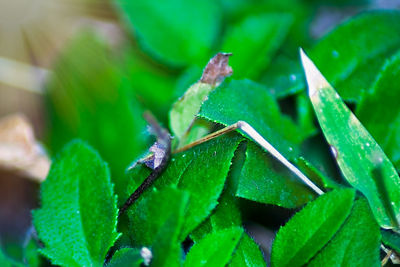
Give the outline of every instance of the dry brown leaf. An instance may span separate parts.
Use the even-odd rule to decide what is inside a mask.
[[[202,78],[201,76],[200,82],[210,84],[216,86],[222,82],[224,78],[231,75],[233,71],[231,67],[228,64],[229,57],[232,56],[232,53],[219,53],[212,58],[211,58],[207,65],[203,71]]]
[[[14,114],[5,117],[0,120],[0,168],[13,171],[22,172],[27,177],[39,182],[45,179],[49,170],[51,162],[39,143],[36,141],[32,127],[25,117],[20,114]]]

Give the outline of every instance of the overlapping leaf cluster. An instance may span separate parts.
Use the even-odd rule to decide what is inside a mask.
[[[85,32],[69,44],[54,68],[54,75],[48,86],[47,102],[50,119],[48,146],[56,155],[48,177],[41,187],[41,207],[33,213],[35,227],[44,246],[39,250],[54,264],[69,266],[103,266],[107,253],[110,257],[109,266],[139,266],[148,259],[143,256],[143,248],[151,250],[150,266],[265,266],[269,256],[272,266],[300,266],[307,264],[314,266],[380,266],[379,249],[382,237],[385,245],[399,252],[398,236],[393,231],[384,230],[381,237],[380,227],[399,230],[398,170],[400,166],[399,109],[396,100],[399,96],[400,61],[399,57],[400,11],[372,11],[355,16],[338,26],[315,43],[307,33],[310,16],[316,12],[317,5],[295,1],[214,1],[163,0],[158,3],[141,0],[131,1],[119,0],[114,4],[138,43],[129,43],[117,52],[113,51],[93,33]],[[239,133],[230,133],[180,153],[173,154],[167,169],[127,212],[118,218],[118,208],[152,171],[142,164],[126,172],[127,167],[148,148],[151,138],[146,132],[146,125],[141,115],[146,108],[152,110],[164,125],[174,125],[187,115],[185,109],[177,111],[172,119],[168,117],[173,102],[201,77],[201,69],[214,54],[221,50],[235,53],[232,57],[233,76],[200,97],[200,109],[191,125],[191,131],[196,131],[195,123],[205,123],[207,132],[244,120],[250,124],[288,159],[296,163],[303,172],[327,193],[319,197],[258,145]],[[339,94],[330,86],[321,87],[316,94],[311,94],[312,107],[307,95],[298,53],[298,46],[304,46],[327,81],[336,87]],[[247,209],[254,202],[288,208],[294,216],[280,220],[276,226],[248,216]],[[275,238],[271,255],[263,255],[259,247],[247,233],[243,223],[251,220],[275,232],[282,225]],[[74,141],[61,149],[72,138],[80,138],[86,141]],[[350,104],[355,116],[338,95]],[[324,138],[333,146],[334,156]],[[1,254],[1,261],[11,261]],[[315,123],[318,117],[320,128]]]

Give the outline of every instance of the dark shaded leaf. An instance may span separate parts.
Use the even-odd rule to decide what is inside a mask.
[[[400,238],[399,234],[390,230],[386,230],[382,229],[381,231],[382,237],[382,242],[387,246],[391,248],[397,252],[398,253],[400,253]]]
[[[400,107],[398,104],[398,100],[400,96],[400,53],[396,53],[392,58],[386,62],[379,74],[377,79],[370,92],[366,93],[357,108],[356,115],[383,149],[389,158],[399,169],[400,157],[400,142],[398,133],[400,132]]]
[[[292,95],[300,91],[304,88],[304,81],[302,75],[302,70],[300,65],[297,60],[292,59],[285,56],[280,55],[270,64],[274,67],[268,69],[265,73],[261,78],[261,83],[266,85],[270,93],[276,98],[283,98],[289,95]]]
[[[400,11],[373,11],[364,13],[350,19],[337,27],[323,38],[310,52],[310,56],[315,62],[322,72],[332,84],[337,85],[339,94],[346,100],[359,100],[364,91],[368,90],[373,80],[374,75],[364,75],[365,71],[359,71],[359,69],[370,70],[378,70],[383,62],[380,58],[389,53],[393,53],[400,45]],[[347,86],[347,79],[352,82],[351,87]],[[343,88],[340,84],[346,85]]]
[[[136,249],[130,248],[123,248],[117,251],[116,251],[111,260],[107,266],[108,267],[139,267],[143,263],[143,259],[140,254],[140,251]]]
[[[366,91],[368,91],[372,84],[377,73],[384,62],[384,59],[390,57],[398,48],[400,44],[400,12],[393,10],[379,10],[366,12],[353,17],[339,25],[321,39],[309,52],[310,56],[327,78],[338,90],[343,99],[347,101],[358,102]],[[282,97],[302,90],[305,86],[303,79],[296,79],[292,85],[284,84],[283,88],[277,88],[277,95]],[[291,75],[298,68],[294,66],[280,75]]]

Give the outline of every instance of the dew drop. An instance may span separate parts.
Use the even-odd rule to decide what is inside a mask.
[[[340,97],[337,92],[335,95],[336,100],[337,99],[341,98]]]
[[[295,82],[297,79],[296,75],[295,74],[291,74],[290,77],[289,76],[291,82]]]
[[[290,152],[294,150],[292,149],[294,148],[290,147],[288,149]]]
[[[366,146],[369,147],[370,147],[370,143],[366,143]]]
[[[183,154],[182,156],[183,158],[186,157],[186,154]]]
[[[339,55],[338,51],[334,50],[332,51],[332,55],[334,58],[338,58],[339,56]]]

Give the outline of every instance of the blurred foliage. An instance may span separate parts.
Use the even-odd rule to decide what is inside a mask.
[[[60,150],[66,142],[77,137],[85,140],[98,149],[100,153],[110,165],[117,193],[121,192],[125,175],[125,168],[141,154],[148,146],[148,138],[146,134],[146,124],[142,116],[143,109],[132,95],[131,87],[129,81],[122,73],[115,61],[110,58],[110,52],[105,43],[89,32],[84,32],[69,45],[54,66],[54,73],[48,85],[47,96],[49,111],[49,148],[54,153]]]
[[[269,254],[262,259],[260,248],[245,231],[249,208],[255,201],[269,206],[256,206],[259,218],[253,219],[263,227],[273,231],[286,223],[279,231],[273,246],[272,265],[277,266],[329,263],[326,259],[337,259],[347,263],[378,265],[380,235],[378,226],[398,229],[398,225],[387,223],[388,219],[398,220],[398,210],[390,216],[390,206],[398,207],[398,175],[394,168],[387,173],[391,161],[399,169],[400,139],[396,138],[400,122],[396,101],[400,96],[398,77],[400,33],[400,11],[393,10],[364,12],[350,16],[370,6],[370,1],[257,0],[162,0],[157,2],[145,0],[116,0],[111,3],[127,37],[116,45],[92,29],[84,29],[65,45],[54,65],[45,92],[47,123],[46,149],[55,157],[49,176],[41,188],[41,208],[34,212],[35,226],[45,247],[40,251],[54,263],[66,266],[81,265],[102,266],[108,250],[112,266],[130,261],[137,265],[149,258],[143,255],[143,246],[150,254],[150,264],[154,266],[200,266],[206,264],[238,266],[264,266]],[[173,133],[168,115],[175,103],[184,103],[172,123],[181,123],[193,133],[197,125],[206,122],[206,133],[244,119],[285,156],[293,162],[327,193],[319,197],[254,142],[237,133],[231,133],[172,156],[167,168],[149,190],[145,191],[126,213],[118,218],[114,198],[120,206],[139,186],[152,170],[140,164],[128,169],[150,146],[152,139],[142,115],[145,110],[150,110],[166,129]],[[204,66],[218,52],[234,52],[230,62],[234,73],[219,86],[197,97],[194,105],[184,99],[177,102],[200,77]],[[345,102],[336,97],[336,92],[331,86],[326,94],[313,101],[315,112],[306,94],[306,85],[298,54],[299,47],[304,48],[329,82],[335,87]],[[317,41],[312,34],[311,28],[324,7],[339,10],[346,19],[333,28],[339,22],[327,14],[325,21],[333,29]],[[377,167],[368,148],[360,148],[367,140],[385,161]],[[283,207],[292,218],[260,213],[273,210],[273,205]],[[384,243],[397,248],[397,232],[391,232]],[[37,254],[26,250],[25,255],[29,263],[39,261]],[[344,157],[338,159],[330,152],[329,141]],[[360,253],[363,258],[353,262],[359,250],[370,251],[369,256]],[[360,119],[348,122],[353,110]],[[1,252],[0,260],[9,263],[11,259]],[[84,140],[87,144],[75,141],[66,146],[75,137]],[[190,114],[184,119],[180,114]]]

